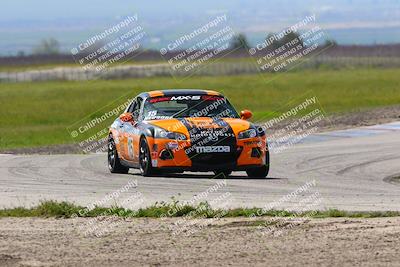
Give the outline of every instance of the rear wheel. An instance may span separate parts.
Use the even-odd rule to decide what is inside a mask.
[[[266,165],[260,167],[249,169],[246,172],[248,176],[248,177],[255,178],[266,178],[269,172],[270,160],[269,150],[267,150],[266,153]]]
[[[231,175],[232,171],[226,170],[215,170],[214,173],[216,176],[222,176],[223,174],[224,178],[230,177],[229,176]]]
[[[149,176],[153,174],[154,174],[154,169],[151,165],[151,160],[149,147],[146,139],[144,138],[142,138],[140,142],[139,155],[139,159],[140,171],[143,176]]]
[[[122,165],[118,156],[118,154],[115,143],[111,135],[108,140],[108,167],[111,173],[125,173],[125,174],[129,172],[129,168],[125,166]]]

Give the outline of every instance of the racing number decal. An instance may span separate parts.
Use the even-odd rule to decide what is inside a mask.
[[[153,117],[157,115],[157,110],[151,110],[153,111],[149,111],[148,114],[149,117]]]
[[[130,136],[128,139],[128,154],[130,159],[133,159],[134,158],[133,147],[133,140]]]
[[[153,111],[149,111],[145,119],[147,120],[151,120],[156,119],[157,111],[158,110],[151,110]]]

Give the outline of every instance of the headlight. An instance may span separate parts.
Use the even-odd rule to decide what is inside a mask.
[[[264,136],[266,133],[266,127],[264,126],[256,126],[257,132],[258,132],[258,136]]]
[[[174,132],[170,132],[166,130],[159,128],[155,128],[155,133],[154,131],[155,138],[160,138],[176,140],[185,140],[187,139],[185,134]]]
[[[257,133],[255,129],[249,129],[244,131],[243,131],[238,134],[238,139],[243,139],[256,137],[257,135]]]

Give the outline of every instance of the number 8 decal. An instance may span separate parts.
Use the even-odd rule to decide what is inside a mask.
[[[132,138],[128,138],[128,153],[130,158],[133,159],[134,155],[133,150],[133,140]]]

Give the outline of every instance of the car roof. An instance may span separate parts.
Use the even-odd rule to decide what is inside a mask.
[[[221,96],[223,95],[218,92],[210,90],[190,89],[167,89],[163,90],[160,90],[145,92],[138,95],[144,98],[153,97],[165,96],[180,95],[208,95]]]

